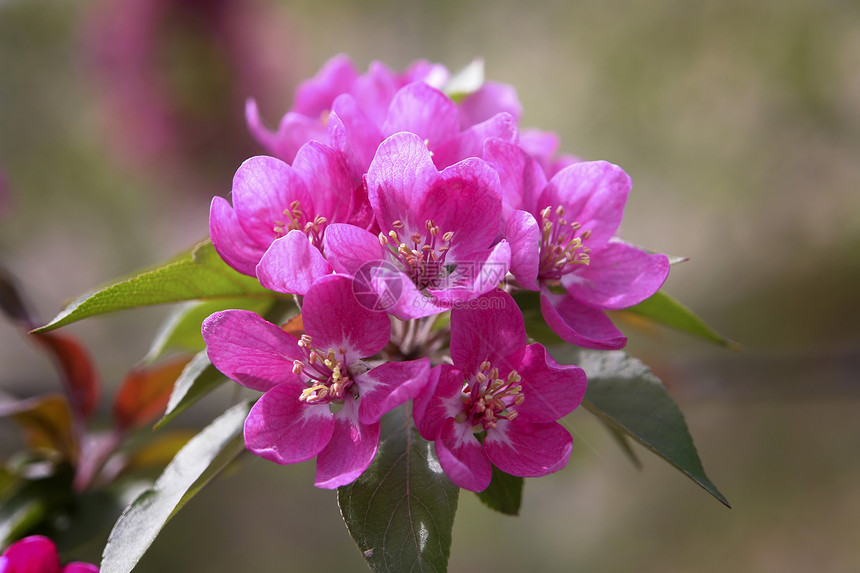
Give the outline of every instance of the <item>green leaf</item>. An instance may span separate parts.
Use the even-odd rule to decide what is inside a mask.
[[[245,449],[242,432],[244,421],[251,407],[251,403],[241,403],[228,410],[187,443],[173,459],[152,487],[141,494],[126,508],[111,532],[104,552],[100,569],[101,573],[126,573],[131,572],[164,526],[182,506],[231,461]]]
[[[28,480],[20,480],[4,493],[4,498],[0,504],[0,547],[4,547],[10,543],[32,532],[68,504],[72,496],[72,482],[74,475],[70,465],[62,464],[56,473],[43,478]]]
[[[632,445],[626,433],[602,417],[597,417],[610,434],[631,462],[636,468],[641,470],[643,466]],[[585,404],[587,408],[590,404]]]
[[[353,483],[338,489],[338,500],[342,515],[350,533],[374,572],[429,571],[442,572],[446,570],[452,538],[452,528],[458,500],[459,489],[448,480],[437,460],[432,443],[422,439],[412,425],[410,416],[405,413],[406,407],[400,407],[383,417],[380,447],[371,466]]]
[[[198,400],[228,380],[225,376],[212,365],[205,350],[196,355],[186,366],[175,382],[164,413],[154,426],[156,430],[161,427]]]
[[[602,420],[626,434],[680,470],[726,506],[730,507],[728,502],[706,475],[683,416],[659,379],[641,362],[620,351],[605,352],[581,351],[577,362],[585,371],[588,377],[588,387],[583,405]]]
[[[740,345],[719,334],[710,327],[691,310],[661,290],[639,304],[621,311],[644,317],[658,323],[711,342],[734,349],[740,349]]]
[[[492,480],[488,488],[483,491],[476,494],[481,501],[487,506],[492,509],[507,515],[518,515],[521,506],[522,494],[524,479],[521,477],[513,476],[502,471],[493,464],[492,471]]]
[[[275,299],[241,298],[234,299],[203,301],[192,301],[181,304],[172,312],[161,326],[143,362],[153,362],[171,350],[196,353],[205,348],[204,342],[201,334],[201,325],[204,319],[216,312],[227,309],[240,309],[249,310],[262,315],[271,308]]]
[[[283,296],[261,286],[256,278],[243,275],[234,270],[221,260],[210,241],[206,240],[192,250],[159,267],[140,272],[81,297],[69,305],[47,324],[37,329],[36,332],[45,332],[91,316],[143,306],[194,300],[202,300],[244,297],[249,298],[283,298]]]

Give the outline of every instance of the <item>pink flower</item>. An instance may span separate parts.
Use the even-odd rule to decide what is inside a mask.
[[[376,355],[389,342],[391,325],[388,315],[362,307],[354,298],[352,282],[348,277],[332,275],[317,280],[304,297],[302,312],[305,333],[299,340],[253,313],[239,310],[230,310],[213,314],[203,324],[202,330],[211,362],[226,375],[244,386],[264,393],[251,411],[245,423],[245,446],[255,454],[280,464],[298,463],[317,457],[316,485],[325,488],[335,488],[352,482],[369,466],[378,447],[381,417],[390,410],[417,395],[427,383],[430,368],[429,359],[373,365],[361,359]]]
[[[60,566],[59,557],[55,545],[50,539],[42,536],[34,535],[20,540],[9,546],[0,558],[0,573],[97,573],[100,569],[95,565],[79,562],[73,562],[64,566]]]
[[[312,140],[327,141],[328,117],[336,98],[342,94],[348,94],[355,99],[364,115],[377,125],[382,123],[396,91],[407,84],[416,81],[421,81],[440,88],[448,79],[449,73],[443,66],[422,61],[414,62],[403,74],[396,73],[380,62],[372,62],[366,74],[361,75],[347,56],[341,54],[330,59],[313,78],[303,81],[296,90],[293,107],[281,120],[276,133],[269,130],[263,125],[256,103],[249,99],[246,108],[246,118],[252,135],[271,154],[291,164],[298,149],[305,143]]]
[[[604,161],[577,162],[561,169],[548,181],[536,160],[514,145],[496,140],[486,143],[488,161],[499,171],[505,203],[505,235],[511,245],[511,272],[523,288],[541,291],[541,309],[547,324],[565,341],[584,347],[603,349],[620,349],[626,344],[626,338],[602,311],[627,308],[641,302],[658,291],[669,273],[669,260],[664,254],[651,254],[621,241],[616,235],[632,183],[630,178],[620,167]]]
[[[511,475],[526,477],[542,476],[559,470],[568,462],[572,447],[571,435],[556,421],[578,407],[587,386],[584,372],[579,367],[558,365],[540,344],[526,345],[527,339],[522,315],[512,297],[503,291],[497,290],[473,302],[468,308],[454,309],[451,313],[451,357],[454,365],[444,364],[433,369],[427,390],[415,400],[414,416],[418,430],[425,439],[433,440],[441,466],[455,485],[474,491],[483,491],[491,481],[492,465]]]
[[[237,271],[255,277],[257,266],[264,254],[276,240],[281,239],[277,251],[286,254],[280,261],[284,271],[278,276],[267,275],[261,278],[264,286],[283,292],[304,294],[314,278],[332,272],[319,251],[326,226],[330,223],[352,221],[356,204],[361,202],[361,186],[349,174],[341,154],[335,150],[312,141],[302,147],[291,166],[275,158],[263,156],[254,157],[245,161],[234,176],[232,191],[233,207],[222,197],[215,197],[211,204],[209,225],[212,242],[222,258]]]
[[[447,94],[421,81],[408,84],[395,93],[381,121],[376,121],[365,113],[357,100],[349,94],[343,94],[334,101],[328,121],[330,144],[344,152],[354,173],[365,173],[379,145],[385,138],[402,131],[408,131],[419,136],[432,153],[431,157],[437,168],[442,169],[468,157],[482,157],[484,140],[496,138],[515,143],[517,136],[516,118],[509,112],[503,109],[476,123],[463,125],[463,111]],[[478,109],[473,117],[484,117],[477,112],[488,113],[488,109]]]
[[[246,107],[246,116],[251,132],[267,152],[290,163],[301,145],[312,140],[323,142],[343,151],[354,175],[359,176],[366,172],[378,146],[385,138],[400,131],[411,131],[427,141],[436,165],[441,169],[467,157],[481,157],[483,141],[490,136],[516,142],[516,124],[522,112],[515,90],[510,86],[488,81],[458,104],[441,91],[451,76],[444,66],[423,61],[414,62],[404,73],[396,73],[379,62],[371,62],[367,74],[360,74],[347,56],[339,55],[328,61],[316,76],[302,83],[297,90],[293,107],[282,119],[275,133],[263,126],[256,104],[250,99]]]
[[[468,301],[496,288],[507,272],[511,249],[505,241],[497,242],[501,211],[498,175],[481,159],[467,159],[440,172],[433,164],[430,152],[420,136],[406,132],[393,135],[381,144],[367,174],[368,195],[380,232],[378,236],[352,225],[334,224],[329,226],[323,243],[328,261],[336,272],[356,276],[367,264],[391,268],[402,286],[402,294],[387,310],[400,319],[418,318],[442,312],[463,301]],[[386,285],[369,284],[370,289],[386,287],[390,281]]]

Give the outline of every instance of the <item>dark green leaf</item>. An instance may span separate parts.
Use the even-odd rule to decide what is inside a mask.
[[[626,433],[620,429],[618,426],[611,423],[603,417],[598,416],[598,418],[634,466],[638,469],[642,469],[642,464],[632,446]],[[589,407],[587,403],[585,407]]]
[[[588,377],[588,388],[583,405],[607,423],[628,435],[667,461],[685,474],[725,505],[730,507],[728,502],[706,475],[683,416],[673,399],[669,395],[660,380],[641,362],[620,351],[607,352],[581,351],[577,362],[585,371]]]
[[[446,570],[452,538],[453,521],[457,506],[459,489],[448,480],[437,460],[431,443],[422,439],[412,425],[410,416],[400,407],[383,417],[381,443],[373,463],[357,481],[338,489],[338,500],[343,518],[353,538],[374,572],[430,571],[441,572]]]
[[[164,414],[155,425],[156,429],[161,427],[198,400],[228,380],[225,376],[212,365],[205,350],[198,353],[186,366],[175,382]]]
[[[242,432],[244,421],[250,409],[250,403],[242,403],[230,409],[214,421],[180,450],[152,487],[141,494],[128,506],[113,528],[104,551],[100,571],[104,573],[128,573],[134,568],[168,520],[214,476],[245,449]]]
[[[57,473],[43,478],[28,480],[21,480],[15,485],[11,486],[10,491],[4,492],[5,496],[0,505],[0,547],[4,547],[11,542],[31,533],[35,529],[45,524],[44,522],[69,503],[72,496],[72,487],[73,473],[71,467],[64,464],[58,468]]]
[[[237,298],[235,299],[204,301],[192,301],[179,305],[168,317],[159,330],[144,360],[146,362],[153,362],[170,350],[195,353],[206,348],[201,334],[201,325],[204,319],[213,313],[226,309],[246,309],[264,315],[274,303],[274,299]]]
[[[656,293],[648,299],[639,304],[621,311],[638,315],[693,336],[724,346],[735,349],[739,349],[740,345],[717,333],[692,311],[661,290]]]
[[[196,246],[192,251],[156,268],[137,273],[130,277],[99,289],[83,296],[69,305],[47,324],[35,331],[44,332],[95,315],[142,306],[185,301],[233,298],[284,298],[279,294],[263,288],[255,278],[243,275],[232,269],[221,260],[211,243],[207,240]]]
[[[492,509],[508,515],[518,515],[521,504],[524,481],[522,477],[513,476],[505,473],[493,466],[492,480],[489,487],[476,495],[483,503]]]

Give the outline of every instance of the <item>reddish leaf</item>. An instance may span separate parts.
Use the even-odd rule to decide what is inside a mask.
[[[75,462],[77,455],[77,444],[72,423],[72,415],[65,397],[59,394],[48,394],[41,396],[19,401],[0,404],[0,416],[12,418],[24,431],[25,439],[29,447],[34,450],[47,449],[60,453],[64,459]]]
[[[188,362],[189,358],[176,359],[155,367],[142,369],[134,369],[127,376],[123,382],[116,396],[114,403],[114,418],[119,429],[123,430],[144,425],[162,414],[166,406],[175,382]]]
[[[53,333],[32,333],[33,340],[50,354],[57,365],[64,380],[65,389],[77,420],[83,422],[89,418],[97,406],[99,395],[99,386],[96,371],[85,348],[73,338]],[[12,275],[4,268],[0,266],[0,309],[15,323],[27,332],[36,327],[37,321],[29,309]]]
[[[304,330],[302,314],[298,314],[290,318],[286,323],[281,326],[281,329],[297,338],[299,338],[304,334]]]
[[[124,471],[130,471],[145,468],[163,468],[173,459],[178,451],[196,434],[192,431],[176,431],[158,435],[157,437],[143,445],[142,447],[127,458]]]
[[[63,377],[66,391],[69,397],[69,401],[76,416],[82,421],[88,420],[96,408],[99,400],[100,389],[97,373],[86,349],[73,338],[53,332],[31,334],[35,340],[52,355]]]

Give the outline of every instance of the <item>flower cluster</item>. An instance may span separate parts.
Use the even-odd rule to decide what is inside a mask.
[[[433,441],[441,466],[456,485],[479,492],[488,486],[493,466],[515,476],[542,476],[562,468],[570,458],[571,436],[557,421],[579,405],[587,385],[581,368],[557,364],[540,344],[528,344],[523,316],[512,294],[536,291],[545,323],[564,341],[588,348],[619,349],[627,340],[603,312],[633,306],[657,292],[668,274],[669,258],[626,244],[616,236],[631,185],[630,177],[615,164],[556,155],[556,135],[519,129],[520,105],[512,87],[484,81],[466,93],[455,93],[450,73],[440,65],[418,62],[399,74],[376,62],[362,75],[346,57],[338,56],[297,89],[294,105],[275,131],[266,130],[252,101],[246,111],[251,132],[271,155],[249,158],[234,175],[231,201],[216,196],[211,205],[210,234],[217,251],[229,265],[275,291],[294,295],[301,308],[303,332],[289,332],[248,311],[230,310],[213,315],[202,325],[209,356],[221,371],[244,386],[265,393],[246,420],[245,437],[248,448],[264,458],[286,464],[317,458],[317,486],[333,488],[352,482],[369,466],[378,447],[381,416],[411,399],[415,424],[424,439]]]

